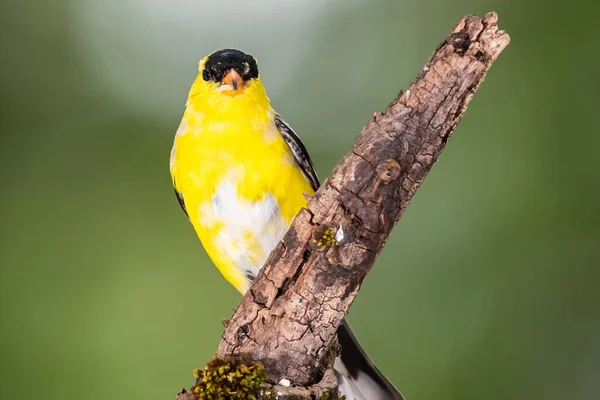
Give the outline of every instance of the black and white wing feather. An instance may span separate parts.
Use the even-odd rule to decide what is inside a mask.
[[[276,114],[275,117],[275,123],[277,128],[282,135],[286,143],[291,150],[294,156],[296,162],[300,167],[304,175],[309,182],[313,190],[316,191],[320,185],[317,175],[312,162],[306,148],[298,136],[286,122],[282,119],[280,115]]]

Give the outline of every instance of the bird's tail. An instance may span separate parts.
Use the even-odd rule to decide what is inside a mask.
[[[347,400],[404,400],[403,396],[395,387],[378,369],[368,357],[360,346],[345,319],[338,329],[338,339],[342,349],[340,356],[336,360],[334,366],[336,376],[341,394],[345,395]]]

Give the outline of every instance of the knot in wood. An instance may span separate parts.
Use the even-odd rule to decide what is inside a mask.
[[[237,334],[237,342],[239,346],[242,342],[248,335],[249,330],[247,325],[243,325],[238,329]]]
[[[392,159],[387,159],[381,164],[377,167],[377,173],[379,178],[384,182],[389,182],[398,178],[401,172],[401,168],[399,164],[396,160]]]

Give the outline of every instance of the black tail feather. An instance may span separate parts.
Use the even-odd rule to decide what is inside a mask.
[[[377,388],[381,393],[380,400],[404,400],[403,396],[395,387],[379,370],[368,357],[357,341],[345,319],[338,329],[338,339],[342,349],[340,357],[343,365],[349,375],[350,379],[360,383],[360,378],[361,374],[367,375],[377,386]]]

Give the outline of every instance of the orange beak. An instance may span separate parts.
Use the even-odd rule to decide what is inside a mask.
[[[241,76],[232,68],[223,78],[221,82],[221,86],[219,88],[221,93],[232,96],[238,95],[243,93],[245,88],[245,83]]]

